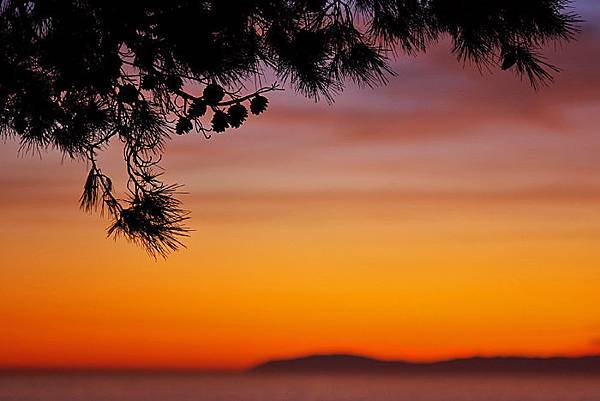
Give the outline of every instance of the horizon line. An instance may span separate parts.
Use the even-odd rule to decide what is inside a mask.
[[[336,357],[340,356],[347,357],[363,358],[375,361],[395,363],[405,363],[413,365],[433,365],[446,362],[485,359],[491,360],[508,359],[522,359],[543,361],[559,359],[568,360],[578,360],[592,358],[600,358],[600,353],[571,355],[567,354],[539,355],[517,354],[504,354],[488,355],[476,354],[469,356],[460,356],[429,360],[381,358],[358,353],[338,352],[325,352],[323,353],[308,353],[295,356],[277,357],[266,359],[243,368],[216,368],[187,365],[148,366],[124,365],[86,365],[38,366],[33,365],[11,366],[0,366],[0,374],[22,373],[59,374],[109,374],[113,373],[168,374],[238,374],[249,373],[255,368],[271,362],[297,360],[315,357]]]

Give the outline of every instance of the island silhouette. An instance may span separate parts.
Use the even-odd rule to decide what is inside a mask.
[[[600,356],[568,357],[521,357],[517,356],[495,357],[479,357],[461,358],[430,362],[412,362],[400,360],[383,360],[364,356],[348,354],[319,354],[294,358],[271,360],[252,367],[248,373],[263,374],[308,374],[345,373],[380,374],[384,373],[397,374],[495,374],[503,373],[538,374],[587,374],[600,375]]]

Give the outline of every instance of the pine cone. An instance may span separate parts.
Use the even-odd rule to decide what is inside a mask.
[[[157,80],[156,77],[150,75],[146,75],[142,77],[141,82],[141,88],[145,90],[151,90],[155,88],[157,84]]]
[[[130,84],[127,84],[120,87],[118,95],[118,98],[121,102],[131,104],[138,100],[138,92],[134,85]]]
[[[212,130],[218,133],[224,132],[227,127],[228,129],[229,125],[228,117],[226,113],[220,110],[216,110],[214,114],[212,120]]]
[[[171,75],[166,78],[166,79],[165,83],[168,89],[173,92],[180,90],[183,85],[183,81],[182,78],[177,75]]]
[[[230,125],[235,128],[239,128],[247,118],[248,114],[246,107],[238,103],[231,106],[227,111]]]
[[[201,117],[205,114],[207,110],[207,108],[206,101],[205,103],[202,99],[198,99],[193,101],[188,110],[188,116],[191,118],[196,118]]]
[[[205,102],[209,105],[214,106],[223,99],[224,95],[224,91],[222,87],[216,84],[210,84],[205,87],[203,93],[203,97]]]
[[[192,122],[188,118],[184,117],[180,117],[176,124],[176,132],[178,135],[182,135],[187,133],[191,131],[193,128]]]
[[[250,105],[250,109],[253,114],[258,115],[265,111],[267,108],[269,102],[267,98],[263,96],[259,95],[256,95],[251,101]]]

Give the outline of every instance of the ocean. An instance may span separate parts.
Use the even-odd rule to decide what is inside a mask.
[[[399,376],[395,375],[316,375],[308,376],[276,375],[272,376],[246,375],[161,374],[157,373],[141,374],[112,373],[108,374],[77,373],[73,374],[4,374],[0,376],[0,401],[236,401],[600,401],[600,377],[585,376],[504,375],[500,376],[466,375]]]

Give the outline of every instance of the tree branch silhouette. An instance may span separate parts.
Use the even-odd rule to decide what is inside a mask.
[[[569,10],[570,1],[562,0],[254,0],[169,0],[123,1],[109,0],[1,0],[0,5],[0,136],[19,138],[23,150],[56,149],[71,158],[85,160],[91,165],[81,198],[82,210],[104,212],[111,220],[108,236],[122,236],[144,247],[152,256],[164,256],[183,245],[182,238],[189,236],[188,215],[176,197],[181,187],[162,183],[159,163],[169,137],[199,132],[208,140],[213,135],[242,127],[250,114],[260,115],[269,107],[266,95],[287,85],[310,98],[332,101],[348,80],[369,86],[385,84],[393,73],[389,66],[390,59],[405,54],[418,54],[446,36],[452,40],[451,52],[463,63],[472,63],[479,68],[512,70],[536,89],[552,81],[552,73],[559,70],[544,59],[540,52],[547,43],[569,41],[577,34],[578,17]],[[97,155],[108,147],[113,139],[121,142],[128,180],[123,197],[117,196],[111,180],[98,166]],[[248,90],[245,84],[252,81],[262,82],[266,70],[272,71],[278,82]]]

